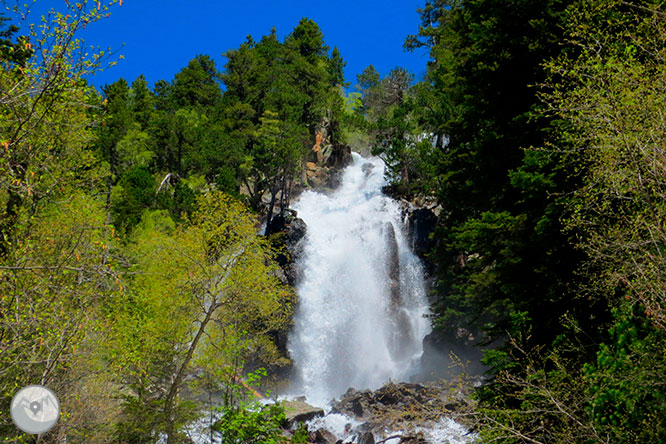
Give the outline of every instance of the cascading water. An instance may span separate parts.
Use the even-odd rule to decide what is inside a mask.
[[[344,169],[341,188],[329,195],[310,191],[303,193],[294,207],[308,226],[299,263],[303,276],[297,287],[299,302],[295,316],[295,325],[289,340],[289,350],[298,373],[297,390],[306,395],[310,403],[324,405],[351,387],[376,389],[390,380],[403,380],[416,371],[422,348],[422,340],[430,330],[429,322],[424,316],[428,311],[421,264],[409,249],[401,227],[401,212],[398,203],[380,192],[384,183],[384,163],[378,158],[365,159],[354,152],[353,164]]]

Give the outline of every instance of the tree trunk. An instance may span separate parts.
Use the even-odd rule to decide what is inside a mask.
[[[219,305],[214,300],[207,311],[204,319],[201,323],[196,335],[189,348],[184,360],[179,369],[170,388],[165,401],[164,411],[167,424],[166,435],[167,433],[167,444],[175,444],[175,418],[172,417],[173,404],[190,362],[193,356],[195,350],[204,332],[207,325],[212,318],[213,314]]]
[[[266,226],[265,230],[264,235],[268,234],[269,227],[272,220],[273,212],[275,205],[276,197],[278,190],[276,186],[275,181],[273,181],[273,183],[271,187],[270,186],[271,198],[270,203],[267,215]]]
[[[403,161],[402,167],[401,170],[401,180],[403,184],[408,184],[409,178],[408,172],[408,168],[406,162]]]
[[[286,175],[283,175],[281,185],[280,212],[281,210],[281,212],[285,210],[286,198],[286,187],[287,179]]]

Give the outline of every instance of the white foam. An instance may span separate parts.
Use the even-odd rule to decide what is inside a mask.
[[[416,430],[421,432],[426,436],[426,440],[434,444],[469,444],[478,442],[478,435],[469,432],[469,430],[451,418],[442,418],[435,426],[428,428],[419,428]]]
[[[358,389],[377,389],[390,380],[405,380],[416,371],[422,349],[422,340],[430,330],[430,324],[424,317],[428,310],[421,264],[408,248],[403,229],[399,204],[380,191],[385,182],[383,161],[377,158],[364,159],[354,152],[354,163],[344,170],[341,187],[331,195],[306,191],[294,206],[308,227],[299,265],[304,275],[297,287],[299,300],[295,315],[295,322],[288,347],[299,376],[293,392],[304,394],[310,404],[324,405],[351,387]],[[392,224],[396,235],[400,265],[400,289],[401,309],[390,308],[389,249],[387,241],[388,224]]]

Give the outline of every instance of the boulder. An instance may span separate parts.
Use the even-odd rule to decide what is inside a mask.
[[[319,444],[335,444],[339,439],[331,432],[323,428],[320,428],[314,432],[310,432],[309,437],[311,442]]]
[[[291,428],[293,426],[297,423],[305,422],[315,418],[324,416],[324,410],[320,408],[312,406],[301,400],[294,400],[290,401],[284,401],[282,404],[284,408],[286,417],[287,427]]]
[[[366,177],[371,173],[374,168],[374,164],[373,164],[369,162],[365,162],[361,167],[362,172],[364,173]]]
[[[371,392],[367,390],[358,393],[354,388],[349,388],[346,393],[342,396],[341,401],[332,406],[331,413],[339,413],[359,419],[362,419],[366,412],[370,412],[371,409],[369,404],[372,399]]]
[[[358,444],[375,444],[375,442],[374,435],[370,432],[365,432],[359,437]]]

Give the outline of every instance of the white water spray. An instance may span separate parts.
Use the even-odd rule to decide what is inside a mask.
[[[428,311],[421,264],[409,249],[402,228],[399,204],[383,194],[380,189],[385,183],[383,162],[378,158],[365,159],[354,153],[353,163],[343,171],[342,186],[330,196],[307,190],[293,207],[307,224],[307,236],[303,239],[304,249],[299,262],[303,276],[297,287],[299,302],[295,316],[295,325],[289,340],[289,350],[299,375],[296,390],[306,395],[310,403],[324,405],[350,388],[375,390],[390,380],[404,380],[416,371],[422,351],[422,340],[431,328],[424,316]]]

